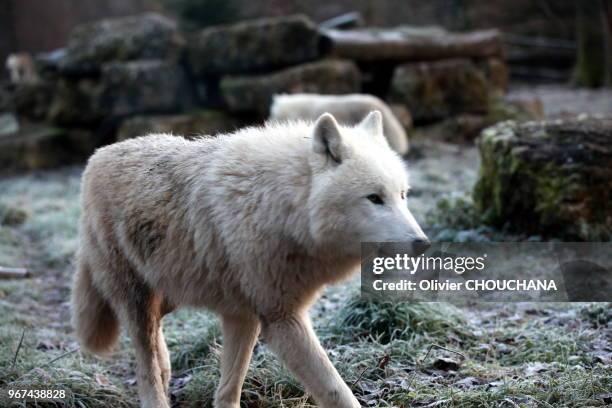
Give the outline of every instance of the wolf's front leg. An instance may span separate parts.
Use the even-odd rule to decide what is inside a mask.
[[[258,336],[260,327],[258,319],[253,316],[244,317],[226,316],[222,316],[223,342],[223,348],[221,362],[221,377],[215,398],[215,408],[239,408],[240,404],[240,396],[241,390],[253,349]]]
[[[293,374],[300,379],[308,391],[322,408],[351,408],[360,407],[359,403],[333,366],[319,342],[307,316],[303,314],[297,314],[289,318],[278,321],[263,324],[263,336],[269,346],[286,365]]]

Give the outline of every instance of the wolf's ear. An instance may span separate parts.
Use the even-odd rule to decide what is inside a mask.
[[[342,162],[345,151],[339,126],[334,117],[328,113],[324,113],[319,117],[315,123],[313,131],[313,150],[317,153],[326,155],[339,165]]]
[[[375,135],[383,135],[383,126],[382,115],[380,111],[376,110],[371,111],[357,126],[366,131]]]

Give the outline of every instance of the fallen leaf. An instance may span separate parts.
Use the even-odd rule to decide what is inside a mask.
[[[528,364],[526,368],[524,370],[525,376],[529,377],[549,370],[550,365],[548,364],[536,362],[537,363],[532,363]]]
[[[482,380],[474,377],[466,377],[454,383],[454,385],[464,389],[468,389],[478,385],[480,385],[484,382]]]
[[[390,356],[387,354],[380,359],[378,363],[378,367],[379,369],[383,369],[386,367],[390,360]]]
[[[96,373],[94,377],[96,382],[97,383],[102,386],[110,386],[111,384],[110,380],[104,375],[99,373]]]
[[[597,352],[595,355],[595,361],[603,364],[607,366],[611,366],[612,364],[612,353],[606,352]]]
[[[41,350],[45,351],[50,350],[57,348],[57,345],[52,342],[48,340],[42,340],[40,341],[39,341],[36,347],[37,350]]]

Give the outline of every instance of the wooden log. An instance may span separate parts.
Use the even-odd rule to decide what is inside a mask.
[[[31,276],[28,270],[24,268],[14,268],[4,267],[0,266],[0,279],[16,279],[27,278]]]
[[[391,29],[363,29],[341,30],[330,29],[322,30],[327,42],[328,51],[335,56],[361,61],[418,61],[454,58],[472,58],[503,57],[503,43],[500,33],[496,30],[486,30],[463,33],[453,33],[437,28],[404,28]]]
[[[332,18],[324,21],[319,24],[320,29],[342,29],[353,28],[363,26],[363,18],[360,12],[350,12]]]

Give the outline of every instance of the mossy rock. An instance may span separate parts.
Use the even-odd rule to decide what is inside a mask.
[[[235,24],[214,26],[203,30],[191,37],[188,42],[188,60],[193,71],[198,75],[238,74],[267,71],[318,59],[320,52],[320,44],[321,38],[315,24],[305,16],[297,15],[279,18],[267,18],[240,22]]]
[[[452,143],[473,143],[483,129],[503,121],[512,120],[523,122],[531,120],[542,119],[543,115],[541,102],[536,98],[527,99],[507,98],[503,98],[498,95],[492,95],[489,101],[489,111],[485,114],[478,114],[464,113],[449,117],[429,125],[419,127],[418,133],[424,136]]]
[[[183,68],[172,60],[159,60],[155,59],[124,62],[112,62],[102,66],[101,89],[97,106],[104,106],[110,116],[124,116],[145,113],[171,113],[181,111],[192,106],[195,99]]]
[[[55,125],[73,127],[91,127],[110,117],[119,117],[147,113],[175,113],[191,107],[195,102],[195,96],[188,83],[186,74],[181,66],[173,60],[152,59],[154,60],[119,61],[102,64],[100,78],[61,78],[57,83],[55,93],[47,113],[47,120]]]
[[[505,94],[507,92],[509,84],[509,69],[506,63],[500,58],[496,58],[488,58],[483,60],[478,63],[479,68],[483,71],[488,81],[494,88],[497,93],[501,95]]]
[[[478,141],[481,158],[479,177],[474,189],[474,201],[477,209],[487,223],[499,227],[506,227],[514,231],[573,240],[609,240],[612,236],[612,134],[612,119],[580,118],[562,121],[517,123],[512,121],[504,122],[483,131]]]
[[[173,59],[179,56],[184,41],[178,32],[175,22],[168,18],[155,13],[146,13],[138,15],[106,19],[79,25],[71,32],[66,53],[59,63],[59,70],[65,74],[78,75],[98,74],[102,64],[111,61],[127,61],[141,59]]]
[[[408,107],[416,121],[432,121],[463,113],[486,114],[489,110],[490,95],[495,88],[489,81],[483,71],[474,63],[467,59],[452,59],[434,62],[410,63],[398,66],[394,72],[391,83],[390,98],[392,102],[403,103]]]
[[[13,99],[14,101],[13,92],[10,88],[9,84],[0,83],[0,113],[14,110],[14,106]]]
[[[26,118],[30,120],[37,121],[44,120],[47,115],[51,101],[55,92],[55,84],[48,81],[40,81],[33,83],[28,83],[16,84],[12,96],[12,102],[16,111],[20,117]]]
[[[17,133],[0,136],[0,173],[11,173],[16,171],[46,169],[68,164],[83,162],[92,154],[96,146],[96,141],[92,134],[86,130],[76,129],[65,129],[40,125],[29,125],[22,127]]]
[[[190,113],[175,115],[150,115],[136,116],[125,121],[120,127],[117,136],[118,141],[154,133],[168,133],[189,138],[205,135],[213,135],[230,132],[241,127],[245,123],[241,118],[231,115],[224,111],[216,110],[201,110]]]
[[[95,125],[105,117],[107,113],[99,103],[99,98],[103,88],[98,80],[86,79],[72,79],[62,78],[57,83],[55,92],[47,114],[47,120],[55,125],[64,126],[84,126]]]
[[[345,94],[359,92],[361,77],[360,71],[353,62],[342,60],[329,59],[316,62],[306,63],[265,75],[247,76],[229,76],[223,78],[220,85],[223,98],[230,110],[240,112],[254,112],[267,118],[273,95],[281,93],[309,93],[332,94]]]

